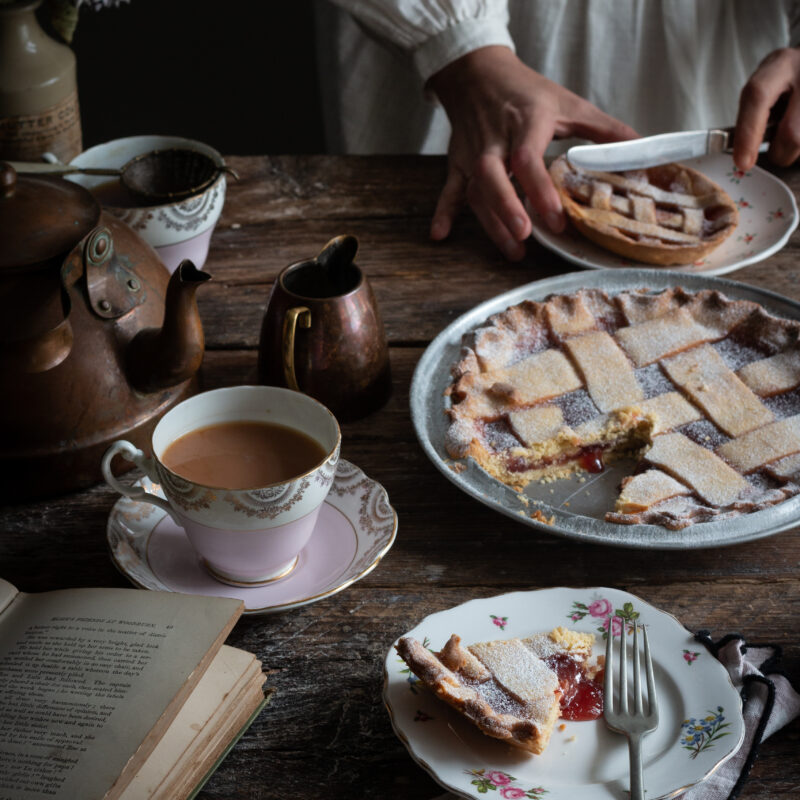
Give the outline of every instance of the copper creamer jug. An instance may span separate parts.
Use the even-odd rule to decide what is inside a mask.
[[[58,178],[19,176],[8,164],[0,163],[0,416],[0,497],[6,501],[46,495],[99,481],[101,456],[110,442],[122,437],[143,446],[160,415],[194,391],[205,346],[194,290],[211,277],[186,261],[171,276],[154,251],[125,224],[104,212],[85,188]]]
[[[323,403],[342,421],[356,420],[376,410],[386,402],[391,392],[391,373],[388,347],[379,308],[367,278],[353,260],[359,246],[355,237],[347,235],[333,238],[316,258],[292,264],[282,271],[273,285],[262,324],[259,349],[259,379],[261,383],[283,386],[306,393]]]

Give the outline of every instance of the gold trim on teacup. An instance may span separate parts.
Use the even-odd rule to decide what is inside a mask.
[[[360,571],[344,582],[315,595],[296,599],[286,603],[244,609],[243,615],[253,615],[297,607],[337,594],[373,571],[390,550],[396,539],[398,528],[398,516],[396,511],[391,505],[386,489],[378,482],[371,478],[352,462],[342,459],[334,477],[334,488],[337,480],[344,481],[356,478],[355,483],[346,489],[342,486],[333,496],[349,494],[356,488],[369,483],[373,484],[370,491],[382,494],[387,508],[391,513],[391,531],[385,544],[374,555],[374,559]],[[141,589],[167,591],[175,591],[157,577],[150,566],[148,552],[153,531],[167,513],[160,510],[161,515],[148,531],[141,556],[156,582],[157,586],[149,585],[137,579],[123,565],[112,547],[110,552],[111,558],[115,566],[122,575],[134,585]],[[356,540],[356,553],[342,574],[351,568],[356,559],[359,539],[359,534],[350,518],[326,498],[325,502],[346,518]],[[113,508],[107,527],[112,524],[117,512]],[[378,531],[365,531],[364,536],[373,535]],[[388,515],[386,519],[387,525],[389,521]]]
[[[275,482],[267,485],[234,489],[226,487],[207,485],[189,480],[167,467],[152,447],[152,440],[155,433],[155,429],[150,438],[153,460],[157,463],[158,467],[181,481],[189,483],[195,487],[209,490],[223,491],[248,492],[272,488],[284,484],[288,484],[308,476],[324,467],[328,461],[338,463],[342,438],[341,429],[338,421],[334,414],[323,404],[314,398],[301,392],[295,392],[307,400],[317,405],[329,415],[334,424],[336,432],[336,439],[332,447],[328,448],[325,455],[320,462],[305,472],[284,480]],[[209,424],[225,424],[225,422],[265,422],[264,418],[254,419],[230,420],[219,423]],[[251,384],[210,390],[206,393],[242,388],[252,388]],[[209,425],[198,425],[180,436],[184,436]],[[308,436],[306,432],[294,425],[283,425]],[[255,388],[278,388],[285,392],[294,391],[283,387],[256,386]],[[189,398],[183,402],[190,401],[205,394],[205,392]],[[165,450],[178,439],[172,439],[164,449]],[[180,407],[180,404],[169,411],[168,414]],[[315,441],[322,446],[315,437],[310,437]],[[164,421],[163,416],[156,428]]]
[[[216,570],[210,565],[206,559],[200,558],[204,567],[211,575],[215,579],[223,583],[243,588],[256,588],[264,586],[279,580],[289,575],[299,563],[299,553],[286,568],[277,575],[270,578],[250,581],[242,581],[231,578]]]

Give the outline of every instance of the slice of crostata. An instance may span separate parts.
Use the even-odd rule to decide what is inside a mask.
[[[603,711],[599,682],[600,662],[593,662],[591,656],[594,636],[559,627],[548,633],[539,633],[524,639],[517,638],[472,644],[464,647],[459,636],[453,634],[439,653],[433,653],[412,637],[403,637],[397,642],[397,651],[417,677],[439,697],[476,725],[484,734],[539,755],[546,749],[556,722],[562,716],[569,719],[595,718]]]

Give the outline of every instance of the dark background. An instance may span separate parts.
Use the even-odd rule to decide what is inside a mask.
[[[324,153],[324,144],[316,68],[313,0],[132,0],[117,7],[95,10],[82,5],[72,45],[76,54],[84,149],[109,139],[142,134],[179,135],[203,141],[226,155]]]

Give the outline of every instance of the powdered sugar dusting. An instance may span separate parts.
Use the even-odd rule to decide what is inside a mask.
[[[552,480],[565,474],[561,464],[585,456],[580,430],[603,416],[582,382],[589,379],[583,360],[577,373],[570,343],[605,332],[610,333],[638,368],[633,370],[638,399],[626,405],[640,405],[646,414],[652,405],[656,421],[668,418],[664,425],[641,431],[655,449],[669,426],[692,442],[701,462],[716,451],[717,462],[740,480],[740,494],[723,502],[714,493],[657,501],[642,513],[612,514],[605,518],[614,522],[653,522],[673,529],[710,519],[722,519],[775,503],[800,491],[800,487],[779,477],[777,483],[760,473],[743,477],[745,470],[717,450],[763,421],[730,390],[743,386],[731,374],[748,367],[740,377],[756,393],[746,392],[769,423],[800,415],[800,387],[785,391],[791,384],[793,361],[782,371],[770,363],[770,375],[749,366],[775,353],[794,355],[800,341],[800,324],[771,317],[754,302],[730,299],[716,291],[705,290],[694,293],[676,287],[656,293],[624,292],[614,295],[598,290],[582,290],[541,302],[525,301],[498,314],[477,331],[482,372],[464,376],[452,386],[451,431],[468,432],[459,424],[468,419],[476,433],[467,448],[488,473],[518,489],[525,485],[527,475],[514,483],[517,461],[532,473],[531,463],[552,465]],[[530,436],[527,447],[507,421],[506,413],[526,413],[541,404],[560,409],[564,426],[535,444],[548,446],[535,451]],[[747,427],[728,425],[726,415],[738,409]],[[582,355],[597,369],[599,355],[589,348]],[[710,479],[696,463],[698,481],[704,486]],[[686,422],[701,414],[717,421],[726,432],[708,418]],[[694,413],[672,413],[676,404]],[[686,375],[672,372],[683,364]],[[603,444],[612,441],[604,430]],[[483,362],[488,355],[500,360]]]
[[[480,683],[469,681],[464,681],[476,690],[481,698],[498,714],[506,714],[518,717],[523,718],[525,714],[525,706],[510,695],[502,688],[494,678]]]
[[[730,337],[728,337],[713,344],[713,346],[723,359],[726,364],[731,370],[736,371],[747,364],[760,360],[764,358],[764,354],[754,347],[746,345]]]
[[[680,427],[676,430],[681,433],[693,441],[708,449],[715,449],[720,445],[726,442],[730,441],[730,437],[725,434],[710,421],[705,419],[696,421]]]
[[[645,399],[649,399],[664,394],[674,391],[675,387],[663,371],[657,362],[648,366],[635,370],[634,374],[637,381],[643,390]]]
[[[552,403],[560,407],[564,417],[564,423],[570,427],[575,427],[596,417],[601,413],[585,389],[579,389],[553,398]]]
[[[554,673],[542,660],[538,658],[518,639],[471,644],[467,649],[489,670],[500,685],[516,699],[526,704],[533,703],[544,698],[556,699],[552,696],[558,687],[558,681]]]
[[[779,420],[788,417],[800,414],[800,387],[788,392],[770,397],[762,398],[762,401]]]
[[[522,446],[522,442],[517,438],[506,418],[495,421],[485,422],[481,427],[481,434],[486,447],[492,452],[500,452],[516,447]]]

